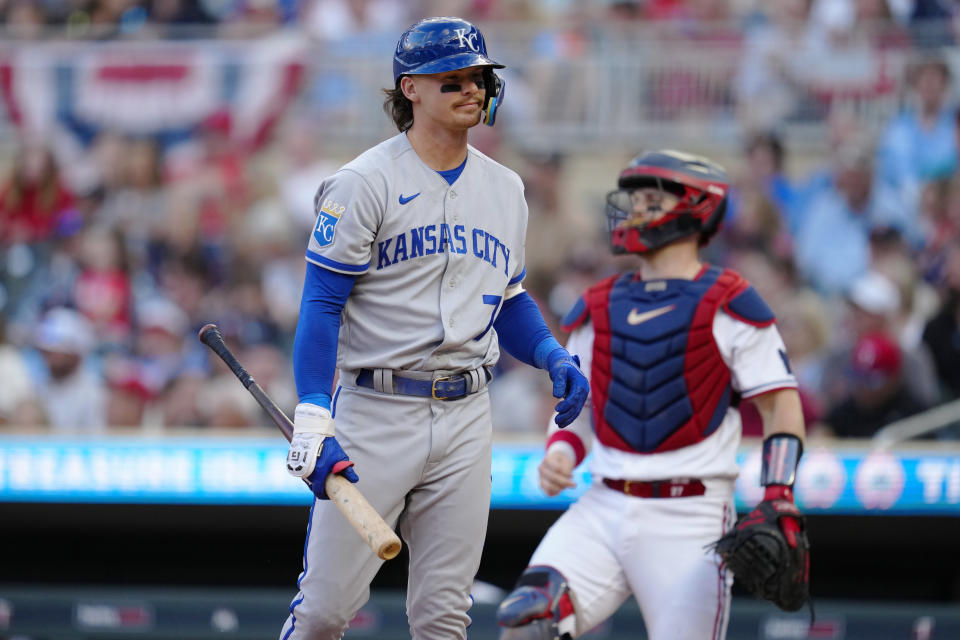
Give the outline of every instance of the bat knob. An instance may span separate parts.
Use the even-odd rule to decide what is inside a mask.
[[[213,323],[208,323],[201,328],[198,333],[198,337],[201,342],[205,342],[205,337],[208,332],[213,331],[218,331],[217,325]]]

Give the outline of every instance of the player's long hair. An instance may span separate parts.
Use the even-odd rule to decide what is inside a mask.
[[[382,89],[386,97],[383,106],[384,111],[390,116],[400,132],[404,132],[410,129],[414,120],[412,103],[404,94],[399,85],[393,89]]]

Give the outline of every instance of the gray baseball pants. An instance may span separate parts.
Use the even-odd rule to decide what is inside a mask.
[[[336,437],[352,461],[359,476],[358,488],[390,526],[398,526],[410,556],[406,605],[410,629],[413,640],[466,639],[471,586],[479,565],[486,531],[491,489],[491,448],[492,430],[489,397],[485,389],[459,400],[444,401],[418,397],[384,394],[363,388],[341,387],[335,401]],[[371,582],[382,563],[330,501],[316,500],[312,508],[299,587],[280,635],[281,640],[333,640],[341,638],[355,614],[369,598]]]

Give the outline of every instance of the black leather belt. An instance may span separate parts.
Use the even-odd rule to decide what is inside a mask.
[[[394,373],[392,377],[394,392],[398,394],[426,397],[443,400],[454,400],[462,398],[470,394],[470,386],[468,377],[461,374],[440,377],[429,380],[423,380],[406,377]],[[374,380],[374,371],[370,369],[361,369],[356,378],[356,384],[363,387],[375,389]]]

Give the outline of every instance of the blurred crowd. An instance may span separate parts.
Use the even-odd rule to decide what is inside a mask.
[[[482,23],[539,20],[629,29],[629,24],[661,21],[692,42],[726,39],[742,59],[723,91],[741,126],[737,146],[720,158],[734,182],[725,226],[703,255],[708,261],[738,269],[773,307],[797,377],[810,433],[868,438],[884,425],[960,396],[960,115],[953,52],[958,5],[944,0],[711,0],[402,2],[398,0],[205,0],[0,0],[6,29],[17,37],[178,38],[177,25],[201,26],[217,37],[238,34],[251,25],[302,28],[318,39],[339,39],[346,33],[398,33],[419,15],[456,14]],[[195,338],[200,326],[215,321],[252,376],[288,411],[297,403],[290,363],[315,186],[347,159],[328,156],[307,113],[290,113],[256,146],[238,143],[230,112],[215,112],[190,132],[190,153],[172,153],[162,140],[103,128],[66,161],[52,140],[24,134],[16,141],[0,185],[0,425],[87,434],[121,426],[154,432],[175,427],[254,428],[266,424],[250,395]],[[554,327],[582,290],[597,279],[632,265],[608,253],[601,198],[565,198],[576,158],[563,149],[516,149],[484,127],[472,142],[522,175],[530,210],[527,286]],[[553,403],[545,376],[504,356],[491,386],[496,427],[503,432],[535,433],[544,430]],[[878,130],[865,126],[857,112],[836,107],[836,96],[895,94],[899,108]],[[781,132],[782,124],[819,121],[828,152],[802,162]],[[579,48],[576,29],[530,46]],[[759,435],[759,417],[744,405],[744,432]],[[885,51],[906,52],[909,65],[886,65]],[[648,94],[664,118],[673,96]],[[614,173],[594,189],[601,194],[615,185]],[[953,438],[960,434],[946,427],[930,437]],[[694,142],[677,140],[685,151],[700,152]],[[628,159],[641,148],[616,153]]]
[[[872,40],[879,46],[900,46],[920,31],[923,38],[937,38],[941,43],[952,42],[956,27],[950,23],[958,11],[952,0],[783,0],[772,4],[761,0],[2,0],[0,10],[12,35],[19,37],[167,38],[184,35],[229,36],[256,33],[251,27],[301,27],[318,37],[336,38],[351,32],[395,31],[397,26],[426,15],[456,15],[478,22],[528,22],[572,24],[614,20],[622,24],[633,21],[673,23],[687,35],[738,38],[727,26],[720,30],[719,23],[731,20],[748,27],[761,23],[767,28],[759,39],[768,52],[773,50],[772,31],[802,47],[841,46]],[[792,66],[784,55],[777,65]]]

